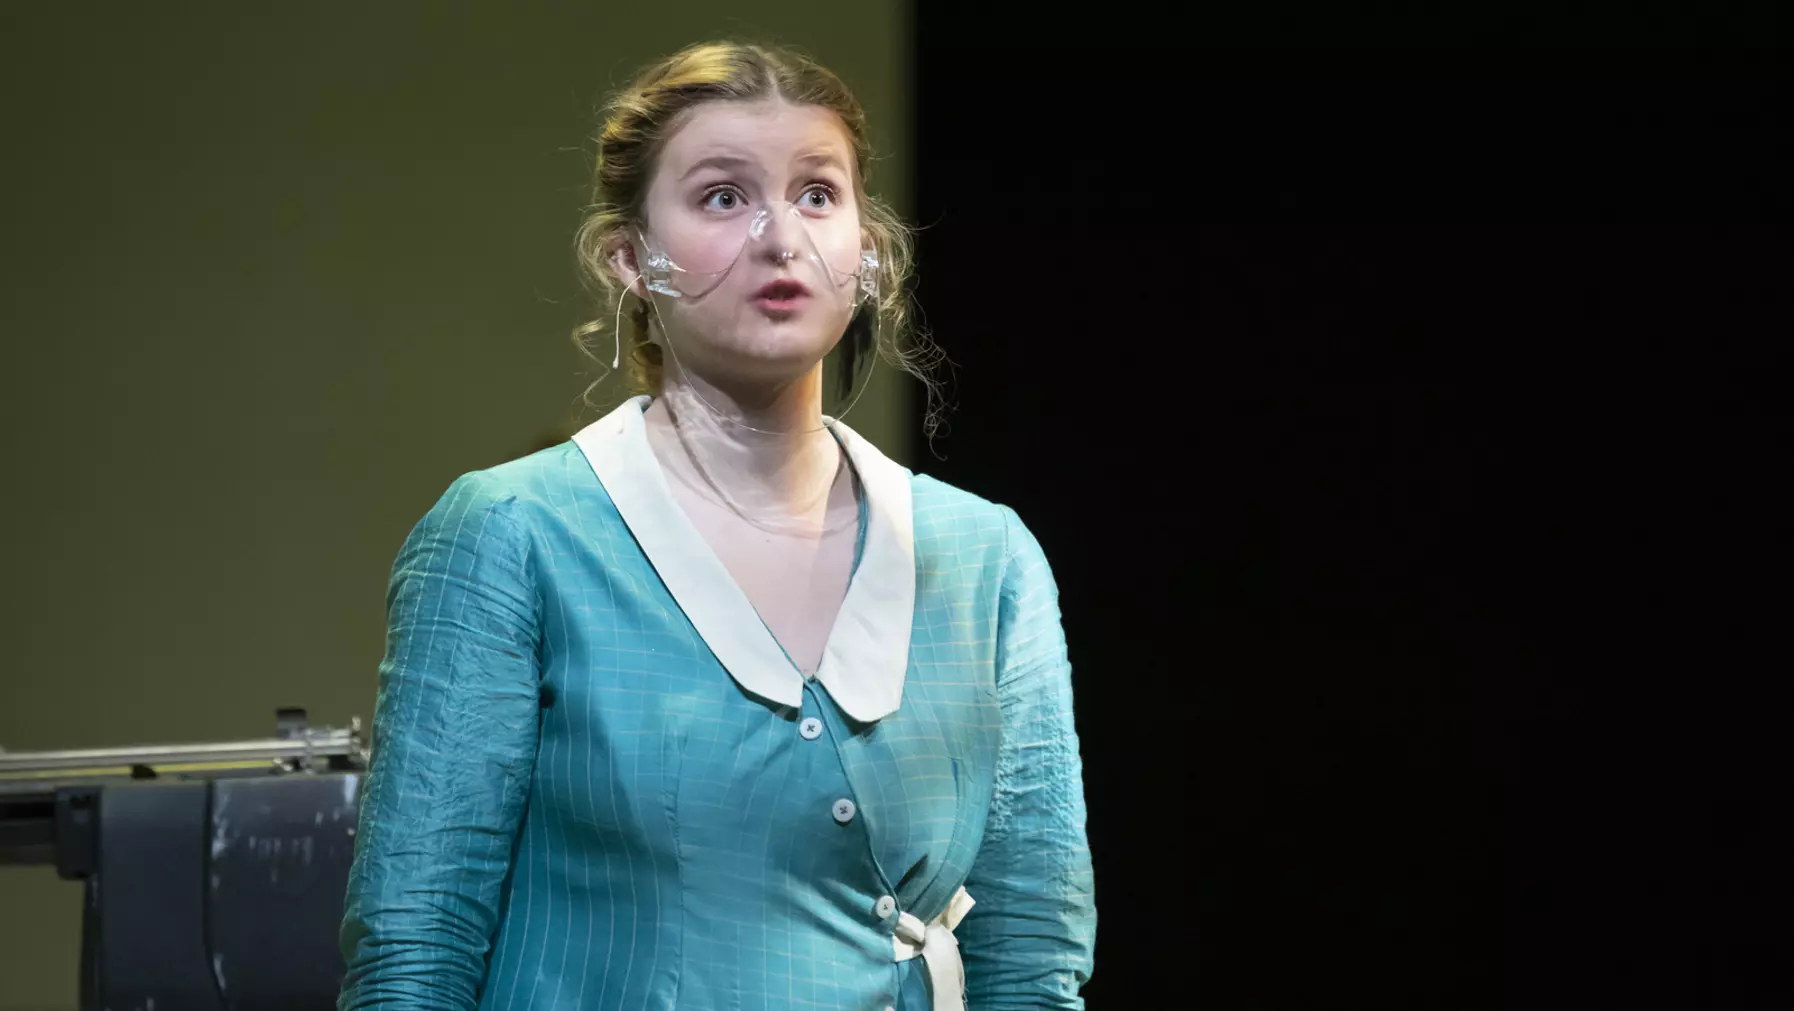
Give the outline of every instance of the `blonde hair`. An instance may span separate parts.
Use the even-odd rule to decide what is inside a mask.
[[[599,136],[592,199],[574,242],[582,281],[595,297],[599,315],[576,328],[572,337],[583,353],[608,367],[598,348],[606,348],[622,286],[610,267],[611,256],[642,221],[644,200],[661,148],[683,114],[700,104],[716,101],[752,101],[772,98],[835,112],[854,146],[854,189],[863,228],[878,257],[878,300],[856,314],[856,325],[868,311],[877,318],[875,350],[924,382],[930,391],[926,427],[931,435],[937,422],[939,387],[931,372],[944,356],[926,335],[911,328],[907,282],[913,263],[913,242],[910,230],[886,203],[865,193],[866,167],[872,158],[863,109],[838,76],[797,51],[739,42],[710,42],[689,47],[646,69],[608,104]],[[655,394],[660,390],[663,370],[662,349],[649,341],[650,306],[639,299],[629,310],[624,334],[615,335],[624,351],[626,377],[633,392]],[[858,351],[851,324],[843,353],[853,355]],[[851,382],[851,357],[843,379]]]

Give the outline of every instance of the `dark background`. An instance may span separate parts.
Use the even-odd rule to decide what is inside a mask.
[[[1786,665],[1746,644],[1784,626],[1783,514],[1768,499],[1789,468],[1772,370],[1793,330],[1786,15],[1766,5],[1479,6],[1443,16],[1233,4],[1218,12],[1119,17],[1100,8],[1048,19],[1029,7],[918,0],[915,81],[920,303],[955,364],[950,426],[917,468],[1015,507],[1045,545],[1060,584],[1078,697],[1100,921],[1090,1008],[1787,1007],[1786,855],[1770,840],[1771,805],[1783,809]]]

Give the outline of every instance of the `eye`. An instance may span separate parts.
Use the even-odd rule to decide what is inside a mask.
[[[836,193],[833,187],[819,183],[812,186],[804,191],[800,198],[799,205],[808,210],[826,210],[834,206],[836,199]]]
[[[732,187],[722,186],[706,191],[703,197],[703,205],[707,210],[722,211],[732,211],[740,207],[743,199],[739,191]]]

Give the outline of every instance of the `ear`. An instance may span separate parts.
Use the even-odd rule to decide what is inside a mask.
[[[608,262],[615,275],[628,291],[640,297],[647,297],[634,246],[626,237],[619,237],[610,252]]]

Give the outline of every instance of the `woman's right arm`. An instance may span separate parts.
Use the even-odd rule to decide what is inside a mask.
[[[358,839],[340,938],[347,969],[339,1009],[475,1009],[498,919],[501,893],[531,782],[539,715],[537,596],[528,535],[515,517],[516,499],[493,490],[490,478],[474,472],[457,480],[411,532],[394,563],[387,599],[388,635],[373,729],[372,765],[361,795]]]

